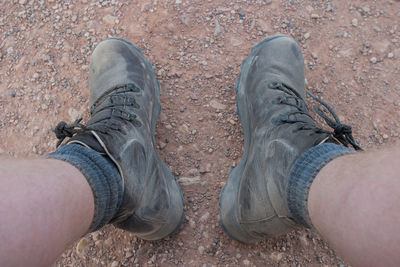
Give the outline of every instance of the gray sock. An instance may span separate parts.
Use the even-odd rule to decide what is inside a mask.
[[[288,207],[293,219],[299,224],[311,228],[312,224],[309,215],[307,206],[309,189],[314,179],[320,170],[329,162],[337,157],[355,152],[347,147],[331,143],[325,143],[313,147],[304,152],[296,161],[291,168],[287,181],[286,190],[286,199]]]
[[[55,151],[46,156],[48,158],[52,158],[68,162],[80,170],[87,180],[93,192],[95,208],[92,222],[88,232],[93,232],[105,225],[112,219],[119,208],[122,201],[123,192],[122,183],[122,179],[116,166],[109,158],[101,155],[97,152],[86,147],[76,144],[68,144],[60,147]]]

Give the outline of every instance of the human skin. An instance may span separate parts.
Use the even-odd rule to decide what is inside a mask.
[[[310,188],[308,199],[308,208],[311,220],[316,229],[335,250],[339,254],[353,266],[400,266],[400,147],[378,151],[358,153],[337,158],[326,165],[317,175]]]
[[[57,258],[68,246],[86,233],[92,221],[94,210],[94,203],[92,191],[84,176],[74,167],[68,163],[52,159],[42,159],[38,160],[0,160],[0,266],[49,266],[54,263]]]

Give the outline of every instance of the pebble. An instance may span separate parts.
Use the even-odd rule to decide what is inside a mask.
[[[215,30],[214,35],[217,35],[221,33],[222,31],[221,27],[218,21],[219,20],[215,20]]]
[[[178,180],[179,183],[184,186],[195,184],[201,183],[199,182],[201,181],[200,176],[195,176],[197,177],[180,177]]]
[[[387,134],[384,134],[382,135],[383,139],[387,140],[389,137]]]
[[[358,21],[355,17],[352,21],[352,26],[357,27],[358,25]]]
[[[89,241],[85,238],[82,238],[78,243],[76,248],[77,254],[82,256],[85,250],[88,246],[89,245]]]
[[[14,51],[13,47],[9,47],[7,50],[7,54],[12,54]]]
[[[312,56],[314,59],[318,59],[318,54],[316,52],[312,52]]]
[[[202,254],[203,254],[204,250],[205,250],[204,246],[199,246],[198,249],[199,253]]]
[[[243,264],[246,266],[249,266],[250,265],[250,261],[246,259],[247,260],[243,260]]]
[[[311,18],[314,19],[318,19],[321,17],[317,14],[313,13],[312,15],[311,13]]]
[[[377,58],[376,57],[372,57],[370,60],[370,62],[374,64],[377,63]]]
[[[164,149],[165,148],[167,144],[161,141],[160,140],[159,145],[160,149]]]
[[[193,229],[197,228],[196,227],[196,224],[194,220],[192,219],[190,219],[189,222],[190,227]]]
[[[278,262],[283,258],[284,254],[282,254],[284,253],[274,252],[270,254],[269,258],[274,261],[277,262]]]
[[[308,32],[304,34],[304,39],[306,40],[310,38],[310,33]]]
[[[211,164],[209,163],[208,162],[204,168],[204,166],[200,167],[199,173],[200,172],[202,174],[203,174],[207,173],[211,171]]]
[[[117,261],[113,261],[111,265],[111,267],[118,267],[119,266],[119,262]]]
[[[216,100],[211,100],[210,102],[210,106],[216,109],[223,110],[227,107],[225,105],[220,103]]]
[[[103,22],[105,22],[105,23],[110,25],[114,25],[116,21],[116,17],[113,16],[109,14],[103,17]]]
[[[208,218],[209,218],[210,214],[211,213],[207,212],[205,214],[204,213],[200,219],[200,221],[204,223],[207,222]]]
[[[192,170],[191,168],[188,172],[188,173],[190,176],[194,176],[195,177],[199,175],[199,170],[194,168]]]
[[[393,58],[394,56],[394,54],[392,53],[388,53],[387,57],[389,58]]]
[[[111,246],[113,242],[114,241],[110,238],[109,238],[105,240],[104,243],[105,246]]]

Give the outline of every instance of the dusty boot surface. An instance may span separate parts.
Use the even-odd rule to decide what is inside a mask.
[[[299,46],[292,38],[282,35],[275,35],[265,39],[253,47],[250,54],[242,63],[240,76],[236,83],[236,91],[238,114],[244,131],[244,151],[240,163],[230,173],[226,184],[220,194],[220,223],[226,233],[232,238],[244,242],[254,242],[285,233],[297,227],[291,218],[285,199],[286,182],[291,166],[302,153],[311,147],[323,142],[329,137],[327,133],[320,131],[311,117],[305,103],[304,70],[304,60]]]
[[[161,110],[160,101],[160,86],[154,75],[152,66],[145,58],[138,47],[123,39],[113,38],[100,42],[92,54],[89,71],[90,105],[91,117],[87,124],[83,126],[78,120],[74,126],[82,128],[70,135],[76,134],[67,142],[81,144],[108,156],[118,168],[123,180],[123,198],[121,206],[112,221],[117,227],[127,230],[146,240],[157,240],[176,232],[184,219],[182,194],[168,167],[162,162],[155,147],[154,135],[157,118]]]

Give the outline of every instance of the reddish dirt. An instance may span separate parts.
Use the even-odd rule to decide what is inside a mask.
[[[201,178],[193,185],[182,185],[185,201],[186,219],[179,233],[164,241],[150,242],[139,240],[131,234],[109,226],[86,236],[62,254],[55,265],[62,266],[321,266],[346,265],[315,231],[302,230],[252,245],[246,245],[229,239],[218,225],[218,196],[230,169],[240,160],[243,144],[240,124],[234,110],[235,103],[234,82],[240,71],[239,66],[254,43],[273,33],[287,33],[300,42],[306,61],[307,89],[332,105],[343,122],[352,125],[356,139],[366,150],[392,145],[399,140],[400,102],[400,33],[400,1],[293,0],[213,1],[167,0],[163,1],[58,1],[2,0],[0,7],[0,151],[1,157],[30,158],[39,157],[54,150],[56,141],[51,129],[61,120],[72,121],[81,116],[88,118],[87,72],[90,54],[97,43],[110,36],[120,36],[138,44],[154,66],[163,90],[161,101],[163,110],[159,120],[156,136],[161,156],[170,167],[176,177]]]

